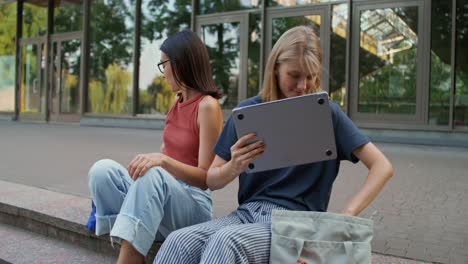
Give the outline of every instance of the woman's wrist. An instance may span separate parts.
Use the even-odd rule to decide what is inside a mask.
[[[167,168],[169,161],[170,158],[168,156],[161,153],[160,156],[161,154],[160,162],[160,166],[165,169]]]
[[[231,175],[231,171],[229,167],[229,162],[217,167],[216,168],[215,175],[218,180],[219,184],[223,187],[230,183],[233,179],[233,178]]]

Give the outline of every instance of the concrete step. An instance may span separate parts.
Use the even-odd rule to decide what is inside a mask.
[[[59,193],[43,189],[4,181],[0,181],[0,223],[6,224],[14,227],[34,232],[39,235],[58,240],[71,243],[82,248],[106,255],[115,257],[118,255],[119,247],[116,243],[112,246],[108,235],[98,236],[88,230],[84,226],[87,220],[91,206],[91,200],[88,198]],[[155,242],[147,257],[147,261],[151,263],[160,245],[160,242]]]
[[[100,253],[78,246],[73,243],[64,241],[41,235],[18,227],[0,223],[0,252],[0,263],[13,263],[17,264],[26,263],[109,263],[116,263],[116,257],[111,255]]]
[[[0,180],[0,238],[0,264],[4,261],[14,263],[114,263],[118,254],[119,245],[115,243],[113,248],[107,235],[98,237],[84,227],[89,214],[91,201],[89,198],[60,193],[35,187],[18,184]],[[397,263],[414,264],[429,263],[402,258],[372,253],[372,263],[383,264]],[[151,263],[160,246],[160,242],[155,242],[147,257],[147,263]]]

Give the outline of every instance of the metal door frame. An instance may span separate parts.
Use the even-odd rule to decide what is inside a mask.
[[[247,98],[248,67],[245,66],[248,64],[248,36],[249,16],[249,12],[241,11],[238,12],[230,12],[228,13],[197,16],[195,20],[196,25],[195,26],[197,34],[200,36],[201,32],[201,27],[204,25],[210,25],[224,23],[231,23],[238,22],[239,24],[240,53],[239,60],[239,73],[238,94],[238,102]],[[228,113],[224,113],[225,115]],[[229,111],[230,114],[230,108]]]
[[[40,73],[41,69],[41,65],[43,57],[46,58],[48,49],[47,46],[47,37],[42,37],[22,39],[19,39],[19,61],[17,71],[19,78],[19,85],[22,86],[23,71],[22,73],[23,59],[23,48],[28,45],[37,45],[40,50],[38,61],[39,81],[40,88],[39,113],[22,113],[20,108],[18,110],[18,119],[22,120],[47,121],[47,100],[46,96],[47,94],[46,87],[42,87],[47,85],[47,76],[48,72],[47,59],[43,74]],[[21,100],[22,95],[21,92],[21,88],[19,88],[19,95],[18,100],[22,101]],[[45,51],[41,48],[43,44],[45,47]]]
[[[49,99],[48,110],[49,116],[49,121],[70,122],[79,122],[81,114],[82,97],[83,85],[83,81],[84,77],[81,71],[83,68],[83,54],[81,53],[80,60],[80,70],[79,83],[78,87],[79,91],[78,100],[80,100],[78,109],[76,113],[61,113],[61,91],[59,86],[56,91],[58,100],[57,101],[57,105],[55,105],[56,112],[52,112],[53,107],[52,94],[53,89],[53,85],[57,85],[53,75],[54,73],[53,68],[55,63],[54,58],[54,53],[53,46],[56,42],[58,46],[57,51],[60,55],[61,51],[61,43],[65,41],[78,40],[80,41],[80,52],[84,49],[82,48],[83,42],[83,32],[79,31],[80,32],[72,32],[56,34],[50,36],[51,49],[49,71],[51,81],[49,87],[46,87],[51,91],[48,93]],[[61,72],[61,63],[58,67],[59,74]]]

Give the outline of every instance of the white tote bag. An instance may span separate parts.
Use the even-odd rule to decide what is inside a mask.
[[[270,260],[270,264],[295,264],[299,259],[308,264],[323,264],[327,263],[336,264],[366,264],[371,263],[371,244],[373,225],[372,220],[332,213],[296,211],[274,210],[272,213],[272,234]]]

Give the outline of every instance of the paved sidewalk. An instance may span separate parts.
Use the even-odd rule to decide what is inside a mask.
[[[449,263],[468,263],[468,169],[468,148],[456,148],[384,144],[378,144],[394,164],[395,174],[380,196],[361,214],[362,218],[374,215],[375,225],[375,234],[373,242],[373,251],[384,254],[432,262]],[[82,127],[75,125],[56,125],[34,124],[0,121],[0,180],[35,186],[51,190],[83,197],[89,197],[86,178],[87,172],[92,163],[101,158],[112,158],[126,165],[136,154],[157,151],[161,143],[161,131],[137,129]],[[351,195],[357,191],[365,176],[365,167],[361,164],[354,166],[344,161],[334,188],[330,205],[330,211],[339,211]],[[233,182],[225,188],[213,193],[215,216],[223,215],[237,207],[236,199],[237,182]],[[404,260],[395,263],[411,263]]]

